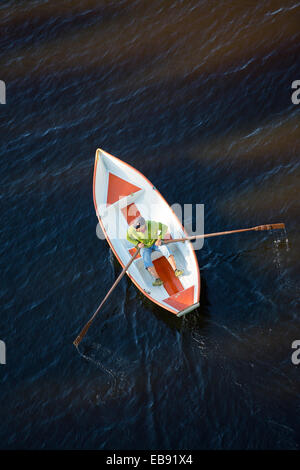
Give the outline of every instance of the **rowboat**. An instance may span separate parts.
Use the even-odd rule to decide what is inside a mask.
[[[93,196],[96,213],[103,233],[113,252],[123,269],[134,255],[136,249],[126,238],[127,227],[135,218],[141,215],[147,220],[162,222],[168,226],[168,233],[165,238],[182,238],[188,236],[184,228],[173,210],[155,187],[142,173],[123,161],[101,149],[97,149],[95,159],[93,182]],[[179,317],[193,310],[199,306],[200,292],[200,272],[194,249],[190,241],[169,243],[168,247],[174,256],[178,267],[184,269],[184,275],[177,279],[167,259],[158,252],[153,252],[152,260],[158,274],[163,282],[161,286],[152,286],[153,278],[145,268],[141,257],[139,253],[128,269],[127,274],[136,287],[150,300],[164,309]]]

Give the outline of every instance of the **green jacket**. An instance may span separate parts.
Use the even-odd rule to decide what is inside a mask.
[[[137,232],[133,226],[129,226],[127,233],[127,240],[136,246],[140,243],[144,243],[145,247],[151,247],[155,243],[157,239],[163,239],[168,230],[168,226],[160,222],[153,221],[147,220],[146,223],[146,230],[144,233],[140,232]]]

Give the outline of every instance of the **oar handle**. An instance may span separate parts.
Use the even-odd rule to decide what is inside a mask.
[[[124,268],[106,295],[97,309],[93,315],[83,328],[73,343],[77,348],[79,344],[80,343],[90,327],[96,316],[107,299],[113,291],[116,286],[125,274],[128,269],[132,263],[139,253],[140,249],[139,247],[137,250],[130,260]]]

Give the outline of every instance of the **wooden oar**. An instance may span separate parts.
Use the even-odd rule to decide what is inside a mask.
[[[137,256],[139,254],[140,248],[137,249],[137,250],[130,260],[124,268],[112,286],[93,315],[83,328],[80,333],[74,341],[73,344],[77,347],[82,340],[83,338],[86,334],[93,321],[103,305],[109,296],[113,291],[128,269],[134,260]]]
[[[276,224],[271,224],[258,226],[250,228],[236,230],[220,232],[207,234],[198,235],[190,236],[185,238],[173,239],[163,240],[164,245],[165,244],[177,242],[182,242],[188,240],[198,239],[211,237],[232,234],[241,232],[252,231],[267,230],[280,229],[284,229],[286,224],[282,223],[278,223]]]

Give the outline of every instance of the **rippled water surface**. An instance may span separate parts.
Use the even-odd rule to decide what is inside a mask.
[[[6,365],[0,365],[1,394],[0,447],[4,449],[298,449],[300,445],[300,368],[292,363],[292,342],[300,338],[299,301],[299,260],[300,106],[291,103],[292,82],[300,78],[300,3],[295,0],[264,0],[260,2],[213,1],[141,1],[58,0],[12,1],[0,2],[0,79],[6,82],[7,104],[0,106],[1,202],[1,306],[0,337],[6,344]],[[95,148],[100,147],[132,165],[152,181],[170,204],[205,204],[205,229],[207,233],[276,222],[286,223],[286,232],[253,232],[206,240],[202,249],[196,252],[202,276],[201,308],[178,320],[149,302],[125,276],[101,312],[80,347],[80,356],[71,343],[99,304],[121,270],[107,243],[96,238],[96,216],[91,195]]]

